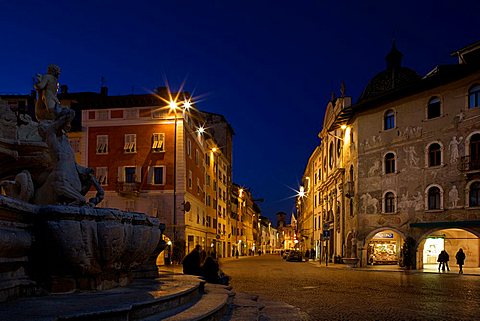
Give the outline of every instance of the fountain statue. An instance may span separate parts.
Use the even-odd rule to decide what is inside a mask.
[[[116,209],[94,207],[104,199],[104,193],[91,168],[80,166],[75,160],[75,156],[67,138],[75,112],[71,109],[61,105],[57,97],[58,79],[61,68],[51,64],[46,75],[38,75],[35,85],[37,100],[35,108],[36,122],[22,110],[12,110],[5,102],[0,100],[0,279],[0,302],[14,297],[41,292],[63,292],[77,289],[100,290],[128,284],[134,275],[143,275],[135,268],[142,267],[145,275],[156,277],[155,258],[165,245],[161,237],[163,226],[158,220],[141,213],[127,212]],[[88,200],[85,196],[92,187],[97,194]],[[150,263],[150,270],[144,269]]]

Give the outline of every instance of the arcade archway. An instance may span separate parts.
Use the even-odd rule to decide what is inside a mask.
[[[455,267],[456,265],[455,255],[460,248],[462,248],[467,258],[465,261],[465,267],[472,267],[476,268],[480,266],[480,240],[479,236],[470,231],[458,228],[452,228],[448,229],[440,229],[429,232],[419,243],[417,254],[418,258],[417,263],[417,269],[435,270],[438,269],[437,257],[442,250],[446,250],[450,258],[449,265]]]
[[[404,240],[404,236],[394,229],[383,229],[372,233],[371,239],[367,239],[366,245],[367,249],[366,253],[367,265],[398,265],[401,257],[401,251]]]

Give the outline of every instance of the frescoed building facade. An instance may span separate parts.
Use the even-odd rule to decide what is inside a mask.
[[[322,161],[319,193],[307,197],[317,198],[322,232],[315,234],[315,241],[328,246],[327,253],[330,259],[356,257],[364,267],[369,264],[406,264],[405,255],[411,255],[410,266],[418,268],[434,267],[439,251],[445,249],[452,257],[460,247],[468,252],[469,266],[479,267],[480,206],[480,171],[479,160],[480,128],[478,120],[480,111],[480,92],[479,43],[455,52],[459,64],[438,66],[422,78],[412,70],[401,66],[402,55],[394,46],[387,57],[387,68],[371,80],[357,103],[352,104],[343,87],[341,96],[331,101],[327,107],[319,148]],[[328,230],[329,240],[322,240],[323,230]]]

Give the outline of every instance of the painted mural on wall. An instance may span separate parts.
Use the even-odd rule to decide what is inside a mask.
[[[365,214],[369,213],[374,214],[378,213],[379,204],[379,200],[375,198],[370,195],[370,193],[367,193],[360,196],[362,207],[362,212]]]
[[[457,163],[458,159],[459,161],[461,144],[463,137],[459,137],[458,140],[456,136],[453,136],[452,140],[450,142],[448,147],[450,154],[450,163],[452,164]]]

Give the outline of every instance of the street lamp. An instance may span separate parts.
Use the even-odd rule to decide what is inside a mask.
[[[176,236],[177,216],[177,201],[176,197],[177,179],[177,137],[178,115],[178,111],[181,110],[181,120],[185,116],[188,111],[192,108],[192,103],[190,99],[186,99],[182,102],[179,101],[179,92],[174,98],[170,91],[168,92],[169,98],[168,100],[161,98],[168,104],[169,112],[173,113],[174,117],[174,138],[173,169],[173,234],[173,238],[174,242],[177,238]]]

